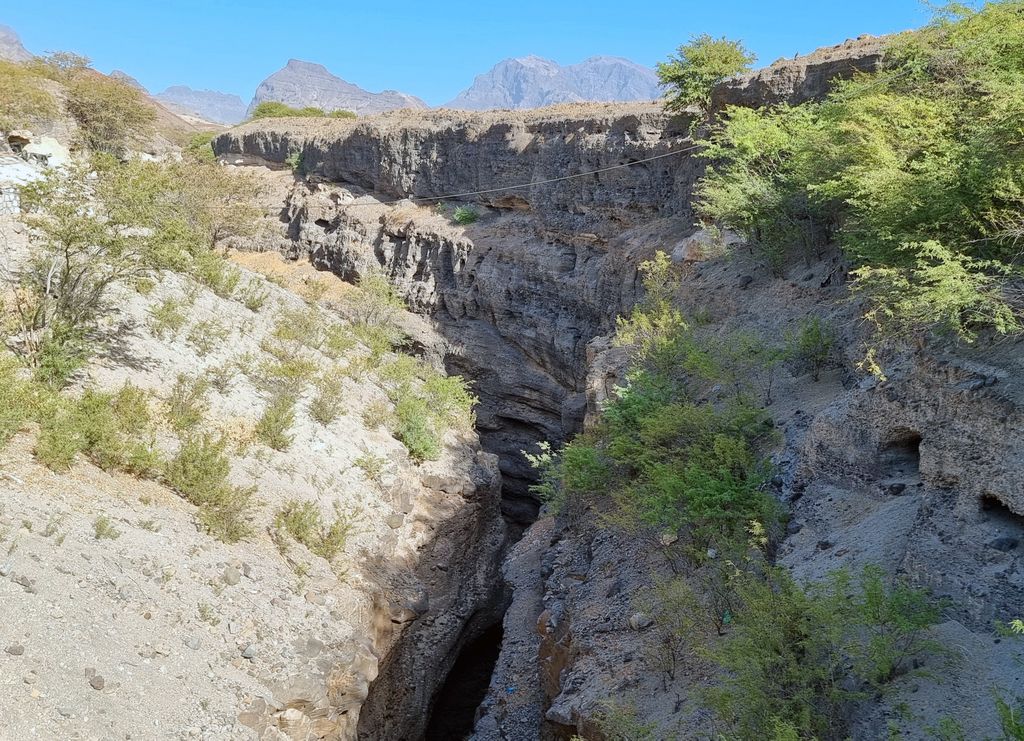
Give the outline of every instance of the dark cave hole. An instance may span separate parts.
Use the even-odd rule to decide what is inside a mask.
[[[920,433],[907,429],[900,429],[891,433],[880,451],[880,462],[888,475],[918,476],[920,471],[920,447],[922,440]]]
[[[424,737],[425,741],[456,741],[468,737],[472,732],[477,709],[485,697],[500,651],[503,635],[502,624],[498,622],[488,628],[478,637],[464,646],[436,697]]]
[[[980,497],[980,507],[987,519],[1003,527],[1008,531],[1024,532],[1024,516],[1018,514],[1013,511],[1002,501],[994,495],[987,494]]]

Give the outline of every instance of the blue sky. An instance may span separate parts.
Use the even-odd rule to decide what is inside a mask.
[[[544,0],[421,2],[303,2],[299,0],[40,0],[28,3],[3,2],[0,23],[12,26],[30,51],[70,50],[89,56],[99,70],[123,69],[155,93],[174,83],[232,92],[248,101],[258,83],[292,57],[322,63],[336,74],[371,91],[398,89],[421,97],[434,106],[446,102],[471,83],[474,77],[505,57],[537,54],[567,65],[594,55],[617,55],[652,67],[692,35],[703,32],[742,39],[763,64],[864,33],[880,34],[922,25],[930,15],[920,0],[672,0],[564,2]]]

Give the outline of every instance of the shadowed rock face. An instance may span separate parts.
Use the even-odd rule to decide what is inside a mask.
[[[309,106],[321,108],[329,112],[335,110],[347,110],[360,115],[374,114],[397,109],[418,109],[427,107],[423,101],[413,96],[390,90],[379,93],[371,93],[330,73],[323,65],[292,59],[282,69],[265,79],[258,87],[248,109],[249,114],[260,102],[275,101],[299,108]]]
[[[547,179],[625,164],[687,148],[686,123],[667,117],[656,105],[590,106],[511,115],[432,113],[415,116],[386,116],[362,122],[303,122],[248,125],[217,138],[216,151],[229,161],[237,154],[278,162],[298,148],[313,183],[298,184],[286,208],[293,251],[309,255],[315,264],[353,281],[370,269],[384,269],[414,311],[430,316],[451,345],[447,367],[470,378],[481,401],[477,419],[484,448],[499,455],[504,482],[506,515],[523,524],[532,520],[539,504],[527,494],[533,474],[521,453],[543,439],[558,443],[579,429],[585,409],[586,345],[593,337],[611,330],[616,316],[628,310],[638,296],[637,263],[659,248],[670,250],[692,224],[688,193],[701,167],[685,153],[577,179],[542,184]],[[383,198],[413,194],[424,197],[496,188],[516,183],[538,183],[524,189],[473,196],[482,219],[463,228],[427,208],[382,206],[372,198],[350,206],[354,191],[373,190]]]
[[[606,56],[593,57],[574,65],[560,66],[555,62],[535,56],[503,60],[486,73],[476,77],[471,86],[444,106],[450,108],[471,110],[536,108],[561,103],[592,101],[639,101],[656,99],[662,94],[657,77],[653,70],[623,58]]]

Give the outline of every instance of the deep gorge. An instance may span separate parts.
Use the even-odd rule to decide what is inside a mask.
[[[417,739],[464,732],[467,712],[487,677],[498,622],[504,617],[502,647],[474,738],[567,738],[580,730],[595,735],[594,715],[607,695],[639,689],[646,713],[657,715],[673,704],[640,659],[650,650],[634,594],[648,584],[657,549],[593,527],[542,520],[516,540],[537,517],[538,503],[527,491],[533,475],[520,453],[545,440],[557,445],[579,430],[622,369],[606,338],[641,294],[637,265],[660,249],[686,268],[687,310],[710,313],[723,329],[753,327],[769,333],[825,306],[845,328],[856,326],[855,306],[842,301],[847,264],[833,251],[779,279],[742,253],[733,261],[703,261],[693,240],[692,189],[704,165],[686,152],[604,173],[471,198],[482,218],[465,228],[452,224],[429,199],[622,165],[688,148],[691,121],[667,116],[657,105],[593,106],[526,113],[389,115],[367,122],[284,121],[249,124],[217,138],[214,148],[225,163],[279,166],[298,152],[302,163],[281,214],[288,235],[275,248],[353,282],[370,270],[384,271],[413,311],[430,321],[433,336],[413,338],[423,352],[474,383],[481,445],[498,459],[506,534],[488,530],[489,585],[475,584],[475,610],[455,616],[433,608],[382,643],[381,671],[360,711],[360,738]],[[1012,446],[1007,432],[1021,415],[1011,386],[976,384],[977,377],[1007,379],[1012,362],[995,350],[984,363],[957,356],[906,359],[887,384],[837,372],[821,386],[790,378],[772,411],[782,442],[774,493],[793,510],[789,532],[777,558],[800,577],[823,578],[828,570],[864,554],[916,575],[960,605],[947,631],[963,640],[1021,597],[1021,581],[995,565],[982,581],[966,577],[983,544],[1002,537],[1012,518],[993,515],[1020,505],[1012,493],[1020,469],[999,469],[990,450]],[[876,64],[878,46],[866,42],[817,63],[804,62],[718,90],[719,102],[797,101],[822,94],[830,77]],[[418,575],[445,603],[455,580],[429,551],[421,553]],[[883,727],[877,708],[856,719],[869,737]],[[961,461],[960,441],[973,436],[981,442]],[[944,524],[957,517],[969,523],[953,533]],[[452,531],[456,541],[469,543],[478,534]],[[674,692],[693,689],[682,677]],[[427,199],[419,207],[399,198]]]

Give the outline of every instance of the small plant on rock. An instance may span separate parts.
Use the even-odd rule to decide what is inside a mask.
[[[255,428],[255,432],[257,439],[274,449],[280,451],[286,450],[292,443],[294,436],[288,433],[295,421],[295,410],[296,400],[293,395],[281,393],[272,397],[258,421]]]
[[[460,225],[469,225],[478,221],[480,215],[476,209],[471,206],[459,206],[453,211],[452,218],[454,222]]]

